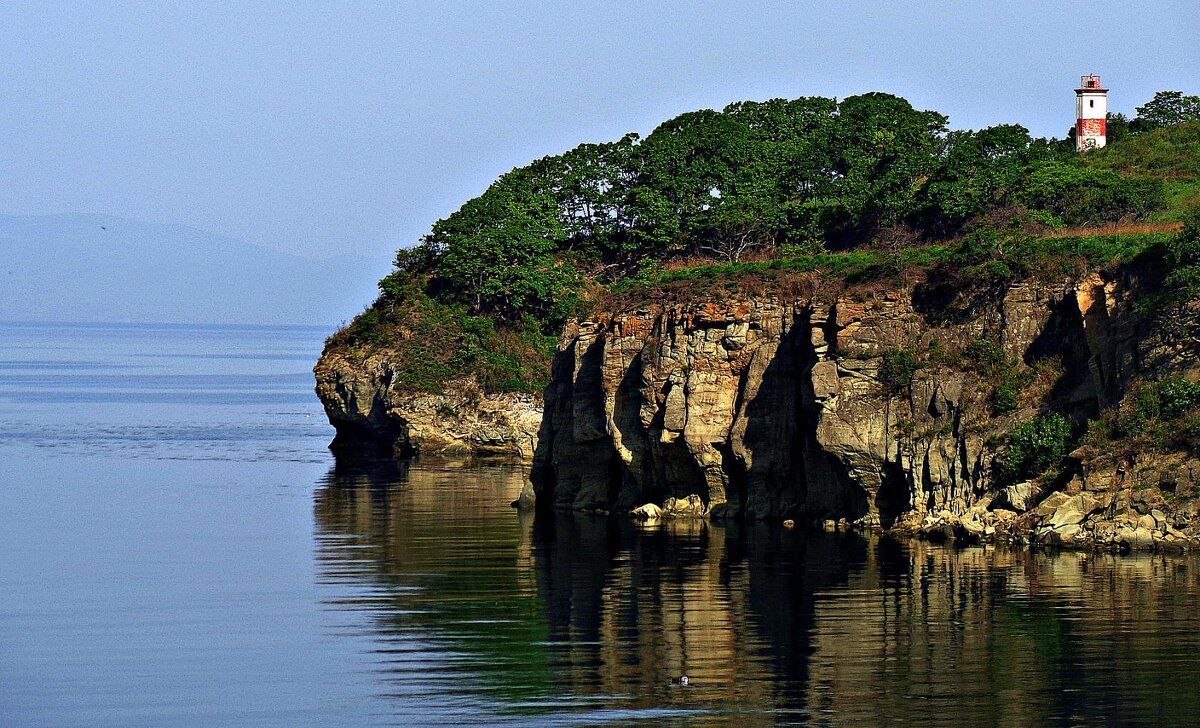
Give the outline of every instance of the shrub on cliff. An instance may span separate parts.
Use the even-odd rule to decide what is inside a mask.
[[[544,335],[537,320],[527,318],[519,322],[498,322],[488,317],[472,315],[463,304],[444,304],[427,294],[422,279],[409,273],[397,272],[380,281],[380,298],[347,327],[329,339],[327,347],[344,350],[358,356],[383,353],[391,360],[395,377],[392,387],[415,392],[440,392],[447,380],[468,374],[489,391],[540,392],[548,382],[550,358],[556,337]]]
[[[1184,379],[1175,378],[1156,381],[1135,383],[1130,392],[1118,406],[1106,412],[1097,420],[1089,423],[1086,442],[1105,454],[1119,456],[1148,451],[1189,450],[1195,452],[1200,451],[1200,383]]]
[[[1191,299],[1200,296],[1200,211],[1196,211],[1185,224],[1183,230],[1166,244],[1167,260],[1170,269],[1165,282],[1167,290],[1179,298]]]
[[[1164,189],[1162,180],[1155,178],[1125,178],[1115,172],[1085,168],[1075,163],[1047,162],[1035,167],[1022,185],[1019,195],[1019,200],[1029,208],[1048,211],[1067,225],[1084,225],[1118,221],[1122,219],[1143,217],[1164,204]]]
[[[916,356],[910,349],[891,348],[884,351],[878,377],[885,390],[890,394],[897,394],[911,386],[915,376],[921,365]]]
[[[1001,461],[1001,470],[1009,481],[1015,482],[1038,475],[1059,462],[1072,449],[1074,428],[1070,422],[1059,413],[1050,413],[1018,424],[1009,434],[1007,447]]]

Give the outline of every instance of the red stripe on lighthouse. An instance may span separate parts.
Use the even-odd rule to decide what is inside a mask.
[[[1106,119],[1078,119],[1076,131],[1078,137],[1091,136],[1106,136]]]

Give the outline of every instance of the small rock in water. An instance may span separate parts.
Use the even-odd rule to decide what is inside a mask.
[[[663,514],[663,510],[655,504],[651,503],[647,503],[631,511],[630,515],[637,520],[650,521],[655,521],[661,518]]]

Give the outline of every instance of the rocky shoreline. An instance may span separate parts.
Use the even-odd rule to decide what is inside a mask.
[[[964,546],[996,544],[1017,548],[1052,548],[1119,553],[1138,551],[1181,553],[1200,549],[1200,504],[1194,503],[1184,508],[1171,508],[1161,500],[1161,495],[1150,491],[1094,494],[1083,492],[1073,495],[1057,490],[1029,510],[1012,510],[1030,496],[1031,483],[1023,483],[1006,489],[993,498],[987,498],[961,514],[945,510],[910,517],[884,530],[888,534]],[[661,505],[649,503],[632,510],[628,517],[649,524],[671,519],[704,517],[708,515],[699,497],[691,496],[685,499],[669,499]],[[816,519],[807,526],[831,532],[841,532],[870,529],[846,519]],[[797,527],[794,519],[785,519],[781,525],[786,528]]]
[[[1108,493],[1068,493],[1056,490],[1034,507],[1022,513],[1004,508],[991,509],[982,503],[958,516],[947,511],[928,514],[919,522],[901,524],[893,530],[912,534],[926,539],[968,544],[977,543],[1004,543],[1016,546],[1062,547],[1075,549],[1120,552],[1143,550],[1182,552],[1200,548],[1200,510],[1195,502],[1183,508],[1171,508],[1162,502],[1161,495],[1152,491]]]

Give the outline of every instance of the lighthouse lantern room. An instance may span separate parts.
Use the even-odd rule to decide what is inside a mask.
[[[1106,143],[1107,95],[1108,89],[1102,87],[1099,75],[1090,74],[1081,77],[1080,87],[1075,90],[1077,97],[1076,146],[1080,152],[1103,147]]]

